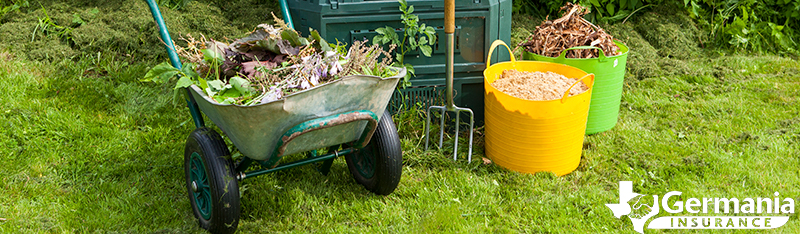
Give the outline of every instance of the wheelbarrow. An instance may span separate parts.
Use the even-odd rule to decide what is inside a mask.
[[[201,227],[213,233],[232,233],[237,229],[240,213],[239,181],[272,172],[309,164],[317,164],[319,171],[326,175],[336,157],[344,156],[349,170],[356,181],[373,193],[384,195],[392,193],[398,185],[401,176],[402,154],[397,130],[386,108],[397,83],[405,74],[405,69],[399,69],[395,76],[386,78],[371,76],[350,76],[289,95],[282,99],[253,106],[241,106],[216,103],[197,86],[187,88],[186,102],[196,127],[189,136],[185,145],[184,162],[187,189],[191,206]],[[172,65],[180,69],[181,64],[155,0],[147,0],[161,37],[166,46]],[[244,157],[234,162],[226,144],[219,133],[205,126],[202,112],[222,130]],[[281,163],[282,156],[305,152],[307,158]],[[328,149],[325,154],[317,154],[317,149]]]

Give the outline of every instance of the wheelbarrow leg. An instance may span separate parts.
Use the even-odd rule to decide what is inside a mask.
[[[318,171],[322,173],[323,175],[327,176],[329,172],[335,158],[331,158],[331,159],[326,160],[318,167]]]
[[[327,176],[334,161],[338,156],[339,158],[339,153],[338,151],[340,147],[340,145],[335,145],[337,146],[332,146],[328,148],[328,154],[334,153],[336,156],[330,159],[323,161],[317,168],[318,171],[324,175]],[[315,150],[311,152],[313,153],[315,157],[318,156],[316,150]]]

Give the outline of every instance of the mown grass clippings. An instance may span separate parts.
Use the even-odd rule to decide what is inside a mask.
[[[64,58],[72,58],[77,55],[100,53],[115,53],[120,56],[129,55],[141,60],[153,60],[167,56],[157,36],[156,27],[145,1],[125,1],[117,0],[99,2],[93,1],[81,1],[66,3],[55,1],[44,1],[35,8],[31,7],[10,13],[5,17],[7,21],[0,25],[0,32],[10,36],[0,38],[0,44],[19,54],[33,60],[57,61]],[[186,33],[203,34],[210,37],[221,38],[225,36],[239,35],[265,20],[261,15],[255,18],[256,11],[251,11],[247,14],[241,14],[236,24],[224,16],[226,14],[218,6],[192,1],[180,10],[161,7],[162,14],[173,37]],[[40,19],[47,19],[54,24],[69,30],[69,40],[57,40],[40,30],[35,30]]]
[[[681,59],[688,59],[696,57],[701,54],[701,48],[707,46],[708,41],[706,38],[708,34],[697,27],[689,17],[684,13],[664,7],[661,7],[651,12],[644,13],[638,18],[634,28],[646,40],[657,50],[660,56]]]
[[[622,24],[602,25],[603,28],[607,30],[609,34],[616,35],[616,38],[620,39],[629,49],[627,60],[626,68],[628,75],[626,75],[627,79],[641,79],[658,76],[664,74],[664,73],[658,61],[662,59],[655,48],[636,31],[635,31],[633,23],[620,23]]]
[[[529,25],[539,25],[543,20],[534,17],[530,15],[525,15],[514,14],[512,17],[510,44],[508,45],[516,46],[512,50],[514,58],[522,58],[522,55],[525,50],[519,45],[527,40],[530,36],[533,30]]]

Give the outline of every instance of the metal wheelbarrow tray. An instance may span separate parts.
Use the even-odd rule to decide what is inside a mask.
[[[283,156],[356,141],[362,139],[364,144],[368,143],[375,126],[384,112],[399,79],[405,75],[405,70],[401,70],[397,75],[387,78],[360,75],[344,77],[338,80],[290,95],[282,99],[267,103],[250,106],[241,106],[217,103],[210,98],[198,86],[192,86],[190,92],[202,112],[224,132],[243,155],[250,159],[261,162],[262,166],[273,169]]]
[[[184,167],[187,191],[193,212],[201,227],[213,233],[234,233],[238,227],[240,208],[239,181],[267,173],[313,163],[317,163],[320,172],[326,175],[336,157],[344,156],[349,170],[357,182],[373,193],[384,195],[392,193],[399,184],[402,168],[402,152],[396,127],[386,109],[398,80],[406,74],[406,69],[399,69],[395,76],[385,78],[361,75],[350,76],[289,95],[279,100],[252,106],[241,106],[217,103],[210,98],[197,85],[186,89],[186,103],[196,126],[187,139],[184,151]],[[147,0],[150,9],[173,66],[180,70],[182,66],[155,0]],[[205,126],[202,112],[218,126],[244,156],[235,163],[231,157],[228,147],[219,133]],[[283,155],[307,152],[305,159],[279,164]],[[317,155],[317,149],[327,148],[325,155]],[[254,169],[249,166],[255,162],[261,166]]]

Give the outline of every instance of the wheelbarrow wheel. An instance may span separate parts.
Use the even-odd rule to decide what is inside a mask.
[[[193,131],[188,138],[185,147],[185,173],[189,198],[194,215],[198,219],[200,227],[212,233],[233,233],[237,229],[240,213],[240,200],[237,180],[234,173],[234,169],[230,154],[223,140],[216,131],[206,128],[200,128]]]
[[[362,185],[368,190],[376,194],[383,195],[387,195],[393,192],[398,185],[401,177],[402,167],[402,153],[398,133],[389,113],[386,110],[381,118],[373,135],[370,140],[369,144],[363,148],[345,156],[348,167],[355,180]]]

